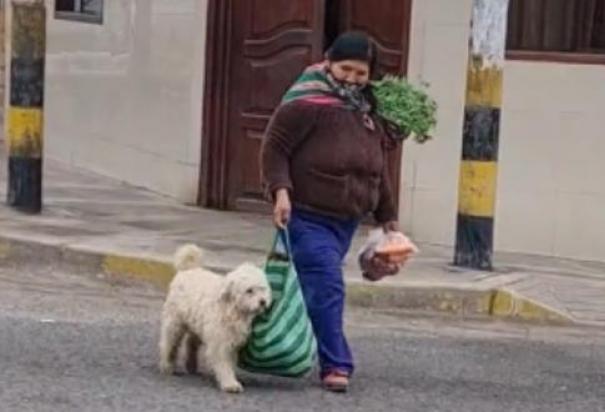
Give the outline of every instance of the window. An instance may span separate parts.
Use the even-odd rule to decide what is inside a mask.
[[[55,18],[59,19],[72,20],[101,24],[103,19],[103,0],[55,0]]]
[[[507,58],[518,59],[564,61],[586,63],[605,63],[605,0],[511,0],[508,21]]]

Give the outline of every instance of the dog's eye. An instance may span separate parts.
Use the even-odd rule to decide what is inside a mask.
[[[247,294],[253,294],[254,291],[253,288],[248,288],[246,291]]]

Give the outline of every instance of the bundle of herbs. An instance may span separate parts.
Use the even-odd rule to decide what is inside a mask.
[[[388,75],[381,80],[373,82],[373,90],[378,102],[378,112],[384,119],[391,132],[401,139],[411,136],[419,143],[423,143],[430,139],[430,135],[437,123],[436,116],[437,104],[426,92],[427,86],[423,85],[419,87],[411,85],[405,78]]]

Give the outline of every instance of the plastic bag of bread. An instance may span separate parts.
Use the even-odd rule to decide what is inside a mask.
[[[398,268],[410,257],[418,252],[418,249],[410,239],[400,232],[385,232],[381,228],[370,231],[368,238],[358,254],[358,261],[364,278],[371,281],[376,281],[381,279],[385,276],[397,274],[397,270],[392,272],[384,268]]]

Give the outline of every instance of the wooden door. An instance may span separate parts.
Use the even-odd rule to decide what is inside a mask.
[[[205,206],[226,209],[253,210],[266,209],[261,190],[259,166],[259,153],[263,134],[272,113],[286,90],[305,67],[322,57],[324,0],[212,0],[209,12],[208,62],[205,103],[203,156],[200,203]]]
[[[409,33],[411,17],[411,6],[412,0],[340,0],[340,15],[338,19],[341,32],[352,30],[357,30],[365,32],[375,41],[378,51],[378,76],[388,73],[402,75],[407,73],[409,43]],[[401,182],[401,166],[402,148],[393,152],[389,160],[391,180],[397,200],[399,199],[399,193]]]

